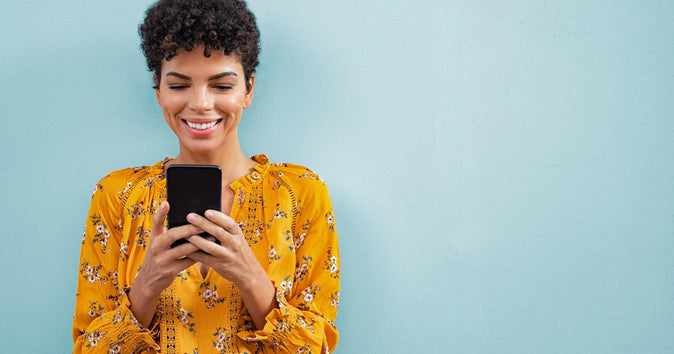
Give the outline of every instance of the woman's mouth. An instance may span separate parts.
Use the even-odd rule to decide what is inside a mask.
[[[214,127],[223,120],[221,119],[220,119],[205,123],[201,123],[193,122],[186,120],[183,119],[183,123],[184,122],[191,128],[200,131],[206,130]]]

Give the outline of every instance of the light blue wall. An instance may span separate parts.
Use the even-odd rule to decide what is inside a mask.
[[[674,351],[674,3],[670,1],[363,1],[250,1],[262,31],[263,52],[253,107],[247,111],[240,129],[246,153],[268,153],[273,160],[306,164],[320,172],[328,182],[338,218],[343,266],[339,353],[485,353],[596,352],[657,353]],[[3,272],[0,300],[0,337],[3,351],[29,353],[68,352],[80,240],[91,190],[99,177],[114,169],[153,162],[176,153],[176,140],[164,125],[138,45],[136,27],[149,1],[51,1],[23,0],[0,4],[0,86],[1,216],[4,229],[0,258]]]

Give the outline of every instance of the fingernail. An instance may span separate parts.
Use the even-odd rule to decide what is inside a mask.
[[[209,217],[213,216],[213,211],[209,209],[210,210],[205,211],[204,215],[207,217]]]
[[[187,218],[187,220],[191,222],[192,221],[196,221],[196,215],[193,213],[189,213],[186,218]]]

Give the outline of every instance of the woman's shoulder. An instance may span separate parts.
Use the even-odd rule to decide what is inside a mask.
[[[270,163],[270,171],[277,175],[283,176],[293,181],[310,182],[314,182],[318,183],[323,184],[325,183],[323,179],[317,172],[310,168],[302,165],[290,163]]]
[[[327,186],[323,178],[317,172],[310,168],[302,165],[289,163],[271,163],[269,169],[269,173],[272,177],[273,188],[286,188],[292,201],[296,203],[295,209],[307,218],[323,217],[332,213],[332,208]]]
[[[291,189],[301,194],[306,193],[327,193],[327,187],[325,181],[317,172],[310,168],[299,164],[287,163],[270,163],[269,171],[271,175]]]
[[[148,165],[132,167],[115,170],[105,175],[97,182],[94,193],[100,192],[107,193],[119,193],[130,188],[140,181],[145,181],[163,171],[162,163],[165,161],[161,161],[153,165]]]

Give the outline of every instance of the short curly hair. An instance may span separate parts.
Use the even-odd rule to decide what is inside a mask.
[[[139,33],[141,37],[141,47],[146,58],[149,70],[155,73],[158,85],[161,75],[162,60],[172,60],[180,49],[191,51],[199,45],[205,45],[204,56],[210,57],[212,50],[220,50],[226,55],[236,54],[243,67],[247,88],[250,89],[250,79],[254,73],[259,62],[258,57],[260,49],[259,42],[259,32],[254,16],[244,1],[238,0],[159,0],[147,10],[144,22],[139,27]]]

